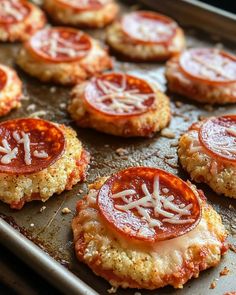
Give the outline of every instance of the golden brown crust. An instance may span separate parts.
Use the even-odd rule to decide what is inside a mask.
[[[110,57],[107,52],[103,49],[101,47],[96,40],[92,39],[92,48],[86,56],[80,60],[72,62],[51,63],[47,61],[43,61],[32,54],[26,46],[22,48],[17,59],[17,63],[21,68],[32,76],[35,77],[44,82],[53,82],[58,84],[67,85],[73,85],[85,80],[90,77],[107,69],[112,69],[112,61]]]
[[[220,217],[205,201],[202,201],[202,219],[195,229],[183,236],[167,241],[159,242],[151,246],[148,246],[136,241],[123,239],[117,232],[112,230],[109,226],[102,218],[98,210],[96,199],[96,192],[103,183],[104,179],[90,186],[90,194],[77,203],[77,214],[72,223],[72,227],[74,235],[75,251],[78,259],[88,265],[97,275],[101,276],[109,281],[111,285],[115,287],[156,289],[170,284],[176,288],[182,288],[184,283],[193,277],[198,277],[200,271],[218,264],[222,255],[227,249],[227,244],[225,243],[226,233]]]
[[[140,115],[136,115],[125,118],[121,116],[116,118],[94,110],[87,105],[84,101],[83,97],[85,88],[87,84],[85,83],[77,86],[73,89],[72,94],[72,100],[69,105],[68,110],[71,116],[80,127],[86,127],[93,128],[99,131],[114,135],[126,137],[137,136],[145,136],[143,137],[151,136],[155,133],[167,126],[170,120],[171,115],[169,102],[169,98],[159,91],[160,90],[155,89],[156,96],[153,108],[145,113]]]
[[[40,200],[44,202],[48,200],[53,194],[60,194],[62,191],[71,189],[73,185],[85,179],[85,174],[89,161],[89,154],[83,149],[82,144],[76,137],[76,132],[70,128],[63,125],[59,125],[65,134],[66,140],[66,148],[64,154],[54,164],[39,172],[25,175],[13,175],[1,173],[0,176],[0,187],[1,191],[0,198],[4,203],[10,204],[11,208],[17,209],[21,209],[25,203],[34,200]]]
[[[178,153],[180,162],[183,167],[190,175],[193,180],[197,182],[203,182],[209,185],[215,192],[219,194],[223,194],[228,197],[236,198],[236,184],[235,180],[236,172],[236,166],[228,162],[224,162],[219,159],[214,158],[210,155],[202,148],[200,143],[198,139],[198,130],[202,123],[195,124],[194,129],[191,129],[184,134],[180,139]]]
[[[20,100],[22,97],[22,83],[17,74],[14,70],[6,66],[0,65],[0,70],[2,70],[6,73],[7,77],[7,81],[6,84],[2,90],[1,88],[0,95],[0,116],[3,116],[10,112],[11,110],[15,108],[19,108],[21,105]]]
[[[44,27],[46,23],[46,18],[42,10],[35,5],[32,4],[28,2],[27,3],[31,10],[29,15],[21,22],[19,22],[7,25],[3,24],[0,24],[0,41],[4,41],[4,42],[8,41],[13,42],[18,41],[22,41],[22,42],[27,40],[37,31]]]
[[[126,35],[123,32],[121,28],[121,23],[117,21],[113,24],[107,29],[106,40],[108,44],[112,49],[112,50],[120,55],[129,59],[135,62],[156,61],[164,61],[175,55],[183,50],[185,46],[185,40],[183,30],[178,27],[176,33],[170,45],[166,46],[155,44],[140,44],[136,43]]]
[[[230,83],[226,85],[213,84],[209,84],[195,79],[191,79],[188,75],[184,74],[179,65],[179,56],[176,56],[167,62],[166,71],[166,77],[168,82],[168,86],[169,90],[182,95],[186,97],[201,103],[216,104],[236,103],[236,83]]]
[[[119,10],[119,6],[112,0],[108,0],[106,4],[100,9],[93,10],[79,11],[62,4],[56,0],[44,0],[44,7],[47,12],[54,21],[59,24],[71,25],[81,27],[97,28],[101,28],[112,22],[116,17]]]

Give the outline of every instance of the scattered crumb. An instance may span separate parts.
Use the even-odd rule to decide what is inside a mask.
[[[21,101],[22,100],[28,101],[30,99],[29,96],[24,95],[24,96],[21,97]]]
[[[199,122],[200,121],[201,121],[207,118],[206,116],[200,115],[198,117]]]
[[[27,106],[26,110],[29,111],[34,111],[36,109],[36,105],[35,104],[31,104]]]
[[[37,5],[42,5],[43,4],[43,0],[32,0],[33,3]]]
[[[110,294],[116,293],[117,289],[117,287],[112,286],[111,288],[106,291]]]
[[[229,271],[229,269],[225,266],[223,270],[221,271],[220,272],[220,276],[224,276],[228,275]]]
[[[105,144],[104,147],[108,148],[110,146],[107,144]]]
[[[204,104],[204,109],[207,111],[212,112],[214,109],[212,105],[210,105],[206,104],[205,106]]]
[[[64,207],[66,208],[63,208],[61,212],[64,214],[68,214],[72,212],[71,211],[68,207]]]
[[[42,110],[38,111],[37,111],[29,115],[29,117],[33,118],[37,118],[43,116],[44,116],[49,112]]]
[[[55,93],[57,89],[57,88],[53,86],[53,87],[50,88],[50,92],[53,93]]]
[[[163,130],[162,128],[161,135],[161,136],[166,137],[171,139],[175,138],[175,134],[174,131],[168,128],[164,128]]]
[[[210,289],[215,289],[216,287],[216,281],[213,281],[210,286]]]
[[[135,292],[134,295],[143,295],[139,292]]]
[[[231,244],[230,242],[229,247],[229,249],[234,252],[236,253],[236,244]]]
[[[117,150],[116,148],[116,153],[120,156],[127,155],[129,153],[127,149],[122,148],[118,148]]]
[[[176,101],[175,104],[176,107],[179,108],[184,104],[180,101]]]
[[[177,147],[179,143],[178,141],[173,141],[170,145],[170,147]]]
[[[32,223],[31,222],[30,227],[34,227],[34,223]]]
[[[230,203],[229,208],[230,209],[234,209],[234,208]]]
[[[81,190],[80,188],[79,193],[82,194],[83,192],[82,188]]]
[[[187,116],[183,116],[184,121],[187,122],[191,119]]]
[[[46,208],[46,206],[42,206],[39,211],[40,211],[41,214]]]
[[[215,46],[215,48],[222,50],[224,47],[224,45],[223,44],[219,42],[220,43],[216,43]]]
[[[66,109],[66,103],[60,103],[59,106],[61,109]]]
[[[140,9],[140,5],[138,4],[134,4],[136,5],[132,5],[131,8],[132,11],[135,11]]]

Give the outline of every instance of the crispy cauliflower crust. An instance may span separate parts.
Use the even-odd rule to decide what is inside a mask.
[[[159,44],[144,44],[136,43],[123,32],[121,27],[121,23],[117,21],[115,23],[108,27],[106,35],[106,40],[109,46],[116,52],[134,61],[164,61],[183,50],[185,46],[185,40],[183,30],[178,27],[175,35],[170,44],[166,46]]]
[[[0,95],[0,116],[3,116],[10,112],[11,110],[15,108],[19,108],[21,105],[20,100],[22,97],[22,83],[18,76],[14,70],[6,66],[0,65],[0,70],[1,70],[5,72],[7,76],[7,80],[6,84],[2,90],[1,88]]]
[[[86,56],[80,60],[66,63],[65,62],[57,63],[50,62],[39,59],[28,50],[27,47],[23,47],[20,52],[17,60],[17,64],[26,72],[32,76],[35,77],[44,82],[53,82],[64,85],[73,85],[80,82],[85,80],[90,77],[107,69],[112,69],[112,61],[110,57],[106,51],[100,47],[100,46],[96,40],[92,39],[92,48]]]
[[[181,70],[179,63],[179,55],[171,59],[167,62],[166,71],[166,76],[168,83],[168,87],[171,91],[182,95],[193,100],[200,102],[200,103],[217,104],[236,103],[236,83],[234,82],[226,85],[212,84],[207,84],[207,82],[203,82],[195,79],[194,80],[185,74]]]
[[[58,125],[64,132],[66,140],[66,148],[64,154],[54,164],[39,172],[25,175],[15,175],[0,173],[0,200],[8,204],[15,209],[21,209],[25,203],[34,200],[40,200],[44,202],[48,200],[53,194],[60,194],[62,191],[71,189],[73,185],[85,179],[85,175],[89,160],[89,155],[83,148],[81,142],[77,139],[75,131],[70,128],[63,125]]]
[[[216,266],[227,249],[226,238],[226,231],[217,212],[203,200],[201,201],[202,205],[202,217],[200,223],[191,231],[182,236],[173,239],[155,243],[151,245],[146,245],[141,242],[135,242],[131,239],[127,240],[111,229],[107,223],[102,218],[97,207],[96,198],[97,192],[105,180],[104,179],[90,187],[89,195],[78,202],[77,209],[77,214],[72,223],[72,227],[74,235],[75,252],[79,260],[85,263],[98,275],[106,279],[113,287],[154,289],[170,285],[176,288],[181,288],[189,279],[198,277],[200,271],[204,270],[210,267]]]
[[[114,20],[119,10],[118,5],[112,0],[106,0],[103,7],[99,9],[93,10],[88,10],[80,11],[61,3],[60,1],[54,0],[45,0],[44,5],[45,10],[47,11],[50,16],[56,23],[81,27],[101,28],[110,23]]]
[[[152,136],[156,132],[167,126],[170,120],[171,114],[169,100],[169,98],[159,91],[155,89],[156,96],[154,106],[149,110],[143,114],[138,115],[124,116],[110,116],[95,110],[88,106],[84,100],[84,90],[87,84],[87,82],[76,86],[72,91],[72,100],[69,105],[68,110],[73,120],[81,127],[88,127],[93,128],[99,131],[114,135],[126,137],[137,136]]]
[[[9,42],[21,41],[25,41],[29,39],[34,33],[44,27],[46,23],[46,18],[42,10],[35,5],[31,4],[32,3],[27,2],[27,4],[30,8],[30,12],[29,14],[23,21],[11,24],[5,25],[7,24],[0,24],[0,41],[5,41],[3,42],[11,41]]]
[[[203,147],[201,147],[198,137],[198,131],[202,123],[200,122],[194,125],[194,128],[190,128],[180,139],[178,151],[179,158],[180,162],[183,167],[190,175],[193,180],[197,182],[203,182],[209,185],[215,192],[219,194],[223,194],[228,197],[236,198],[236,166],[228,162],[224,162],[220,159],[214,158],[205,151]],[[198,148],[200,145],[200,150]]]

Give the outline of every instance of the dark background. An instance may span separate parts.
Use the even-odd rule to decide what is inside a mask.
[[[201,0],[201,2],[204,2],[211,5],[216,6],[222,9],[224,9],[230,12],[235,13],[236,13],[236,1],[234,0]]]

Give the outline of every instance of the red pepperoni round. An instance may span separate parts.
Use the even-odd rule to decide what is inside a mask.
[[[139,78],[124,74],[118,73],[110,73],[108,74],[104,74],[99,77],[95,78],[90,81],[85,89],[84,97],[86,102],[94,109],[107,115],[116,116],[128,116],[139,115],[146,112],[153,107],[155,99],[155,94],[153,90],[148,83],[143,80]]]
[[[231,55],[223,51],[217,49],[207,48],[200,48],[196,49],[191,49],[184,52],[180,57],[180,66],[183,72],[192,78],[197,79],[201,81],[213,84],[224,84],[229,83],[236,82],[236,56]]]
[[[101,0],[55,0],[66,8],[73,8],[74,10],[81,11],[91,10],[95,10],[99,9],[103,7]]]
[[[84,58],[88,53],[91,47],[90,37],[86,34],[81,31],[69,28],[56,27],[58,28],[48,28],[37,32],[29,41],[26,45],[30,50],[34,54],[38,57],[49,62],[57,63],[64,62],[72,62]]]
[[[22,0],[0,0],[0,24],[11,24],[21,22],[29,15],[30,11],[31,10],[29,5],[26,1]]]
[[[122,19],[121,23],[123,32],[130,38],[139,43],[154,44],[168,44],[172,40],[176,33],[177,24],[171,19],[163,15],[152,12],[144,11],[138,11],[126,15]]]
[[[214,118],[207,120],[201,125],[199,133],[199,139],[204,148],[214,157],[236,164],[236,115],[230,115]]]
[[[4,88],[7,82],[7,76],[4,70],[0,69],[0,91]]]
[[[132,238],[149,242],[171,239],[182,235],[191,230],[199,223],[201,216],[201,211],[198,199],[193,191],[187,184],[177,177],[160,169],[144,167],[134,167],[119,172],[108,179],[101,188],[98,194],[97,201],[100,212],[107,222],[120,233],[128,238]]]
[[[26,118],[11,120],[0,123],[0,173],[17,174],[26,174],[38,172],[48,167],[57,161],[64,152],[65,148],[65,138],[63,132],[54,124],[40,119]]]

